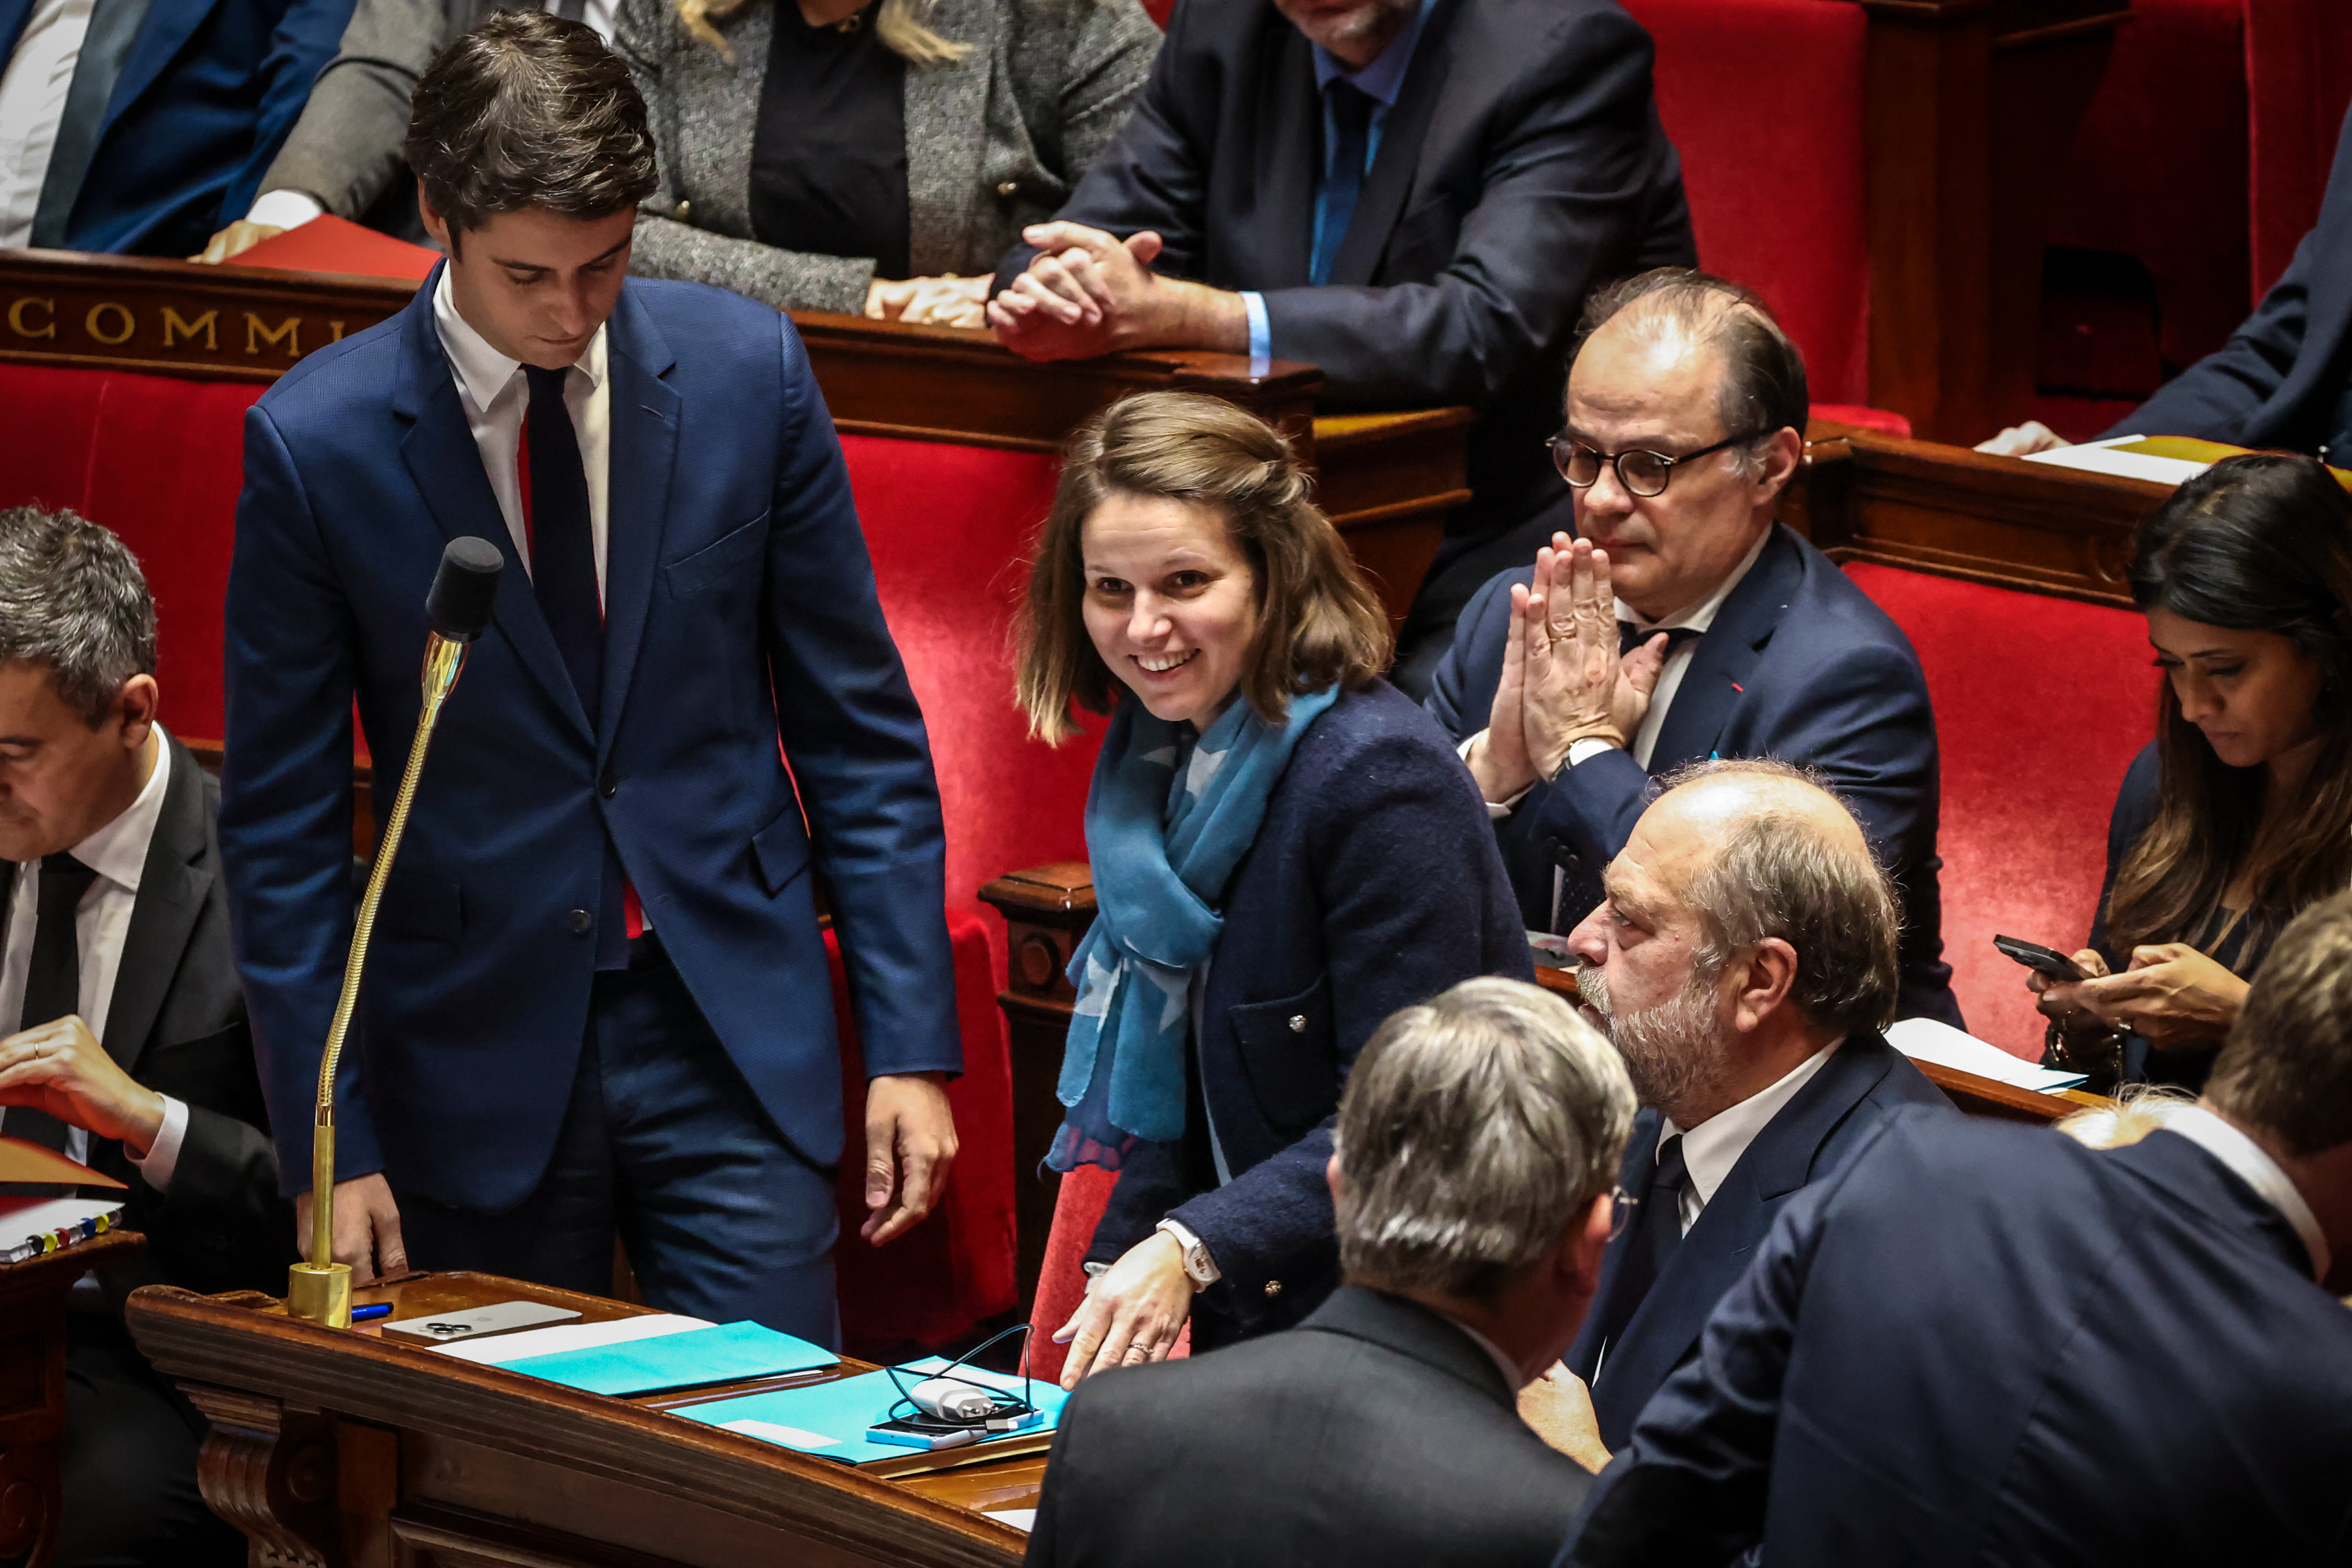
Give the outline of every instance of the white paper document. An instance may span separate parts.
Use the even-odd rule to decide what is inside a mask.
[[[983,1510],[983,1516],[1001,1521],[1024,1532],[1033,1531],[1036,1510]]]
[[[511,1333],[472,1342],[459,1342],[430,1347],[436,1352],[477,1363],[499,1364],[533,1356],[606,1346],[711,1327],[706,1321],[684,1315],[655,1314],[624,1318],[603,1322],[569,1324]]]
[[[1885,1031],[1888,1042],[1914,1060],[1927,1061],[2039,1092],[2050,1092],[2076,1086],[2085,1080],[2085,1075],[2043,1068],[1942,1023],[1930,1019],[1916,1017],[1901,1020]]]
[[[2144,436],[2132,435],[2026,455],[2024,460],[2046,465],[2176,486],[2207,470],[2210,463],[2118,449],[2147,439]]]

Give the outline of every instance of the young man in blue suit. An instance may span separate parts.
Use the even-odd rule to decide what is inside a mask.
[[[353,0],[0,0],[0,246],[181,257],[198,251],[226,218],[244,216],[266,171],[308,100],[312,81],[335,52]]]
[[[1606,900],[1571,933],[1586,1000],[1604,1019],[1643,1101],[1619,1180],[1637,1204],[1632,1224],[1611,1243],[1594,1304],[1564,1363],[1589,1384],[1601,1444],[1621,1447],[1654,1391],[1696,1352],[1709,1312],[1738,1279],[1780,1211],[1808,1184],[1827,1178],[1876,1124],[1905,1106],[1949,1107],[1942,1094],[1882,1037],[1895,1002],[1895,903],[1854,816],[1813,776],[1782,763],[1743,761],[1696,764],[1673,778],[1607,869]]]
[[[477,534],[507,556],[494,616],[446,710],[374,932],[352,1067],[341,1089],[335,1252],[360,1269],[481,1268],[583,1289],[605,1287],[617,1230],[650,1301],[713,1320],[753,1318],[812,1339],[833,1340],[834,1165],[842,1154],[841,1074],[814,882],[822,874],[851,977],[866,1071],[867,1237],[883,1242],[923,1215],[956,1145],[941,1079],[961,1067],[943,909],[942,825],[922,721],[882,616],[837,441],[791,321],[731,293],[625,277],[635,203],[653,186],[655,152],[628,73],[589,28],[537,12],[505,12],[454,42],[418,85],[408,149],[425,221],[450,255],[401,316],[304,360],[250,414],[227,616],[228,729],[221,836],[244,970],[289,1187],[308,1184],[311,1090],[352,928],[348,869],[353,697],[383,776],[398,776],[416,721],[424,595],[447,541]]]
[[[1704,1353],[1668,1382],[1600,1483],[1565,1563],[1591,1568],[1748,1560],[1826,1565],[2040,1563],[2294,1567],[2352,1561],[2352,1318],[2338,1298],[2352,1289],[2352,896],[2312,908],[2284,931],[2263,967],[2198,1106],[2180,1108],[2136,1144],[2094,1151],[2051,1131],[1957,1118],[1895,1117],[1832,1179],[1788,1207],[1706,1331]]]
[[[1578,541],[1560,535],[1535,561],[1488,580],[1467,606],[1426,705],[1457,740],[1484,792],[1530,930],[1567,931],[1600,900],[1600,873],[1624,845],[1659,773],[1709,757],[1774,757],[1820,770],[1858,816],[1896,885],[1903,916],[1898,1014],[1961,1023],[1941,953],[1937,731],[1922,669],[1907,638],[1835,565],[1773,514],[1802,456],[1808,402],[1803,360],[1752,290],[1706,275],[1674,268],[1645,274],[1596,298],[1568,384],[1565,423],[1552,454],[1576,499]]]

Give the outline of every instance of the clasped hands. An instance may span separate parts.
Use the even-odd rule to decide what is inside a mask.
[[[1025,227],[1023,240],[1038,250],[1028,269],[987,304],[986,320],[1000,342],[1028,358],[1043,361],[1087,357],[1153,345],[1179,345],[1230,351],[1247,349],[1248,320],[1239,296],[1153,272],[1150,265],[1165,247],[1158,232],[1141,231],[1122,241],[1105,232],[1075,223],[1055,222]]]
[[[1561,533],[1538,553],[1532,584],[1511,588],[1511,625],[1487,729],[1475,740],[1465,759],[1487,802],[1502,804],[1558,773],[1577,741],[1594,738],[1623,750],[1646,717],[1669,643],[1663,632],[1622,656],[1607,553]]]
[[[2055,982],[2037,973],[2029,974],[2026,984],[2038,997],[2037,1009],[2070,1033],[2081,1033],[2090,1025],[2129,1030],[2160,1049],[2201,1045],[2220,1039],[2235,1021],[2248,990],[2248,983],[2212,958],[2187,943],[2168,942],[2136,946],[2125,972],[2114,974],[2097,951],[2086,949],[2071,956],[2087,978],[2079,982]]]

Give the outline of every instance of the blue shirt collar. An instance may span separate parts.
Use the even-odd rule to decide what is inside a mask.
[[[1412,58],[1418,39],[1435,0],[1423,0],[1414,14],[1381,55],[1360,70],[1354,70],[1317,44],[1311,47],[1318,95],[1335,78],[1345,79],[1385,108],[1392,108]]]

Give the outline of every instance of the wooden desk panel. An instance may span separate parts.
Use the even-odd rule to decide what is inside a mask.
[[[145,1237],[137,1232],[115,1231],[54,1253],[0,1267],[0,1564],[7,1568],[44,1568],[54,1553],[64,1512],[59,1448],[64,1436],[67,1357],[66,1303],[71,1286],[86,1271],[127,1260],[145,1249]]]
[[[1044,1460],[1028,1456],[899,1481],[665,1414],[673,1405],[872,1371],[855,1360],[832,1370],[624,1401],[587,1394],[383,1336],[378,1324],[338,1331],[287,1319],[281,1302],[256,1294],[207,1298],[163,1286],[135,1292],[127,1316],[141,1350],[211,1419],[198,1475],[207,1503],[256,1542],[257,1561],[319,1568],[407,1568],[414,1564],[727,1568],[772,1560],[840,1568],[868,1564],[1005,1568],[1021,1558],[1024,1537],[976,1509],[1031,1506]],[[394,1302],[394,1318],[520,1299],[572,1308],[590,1322],[643,1314],[645,1308],[482,1275],[423,1275],[354,1292],[354,1300]]]

